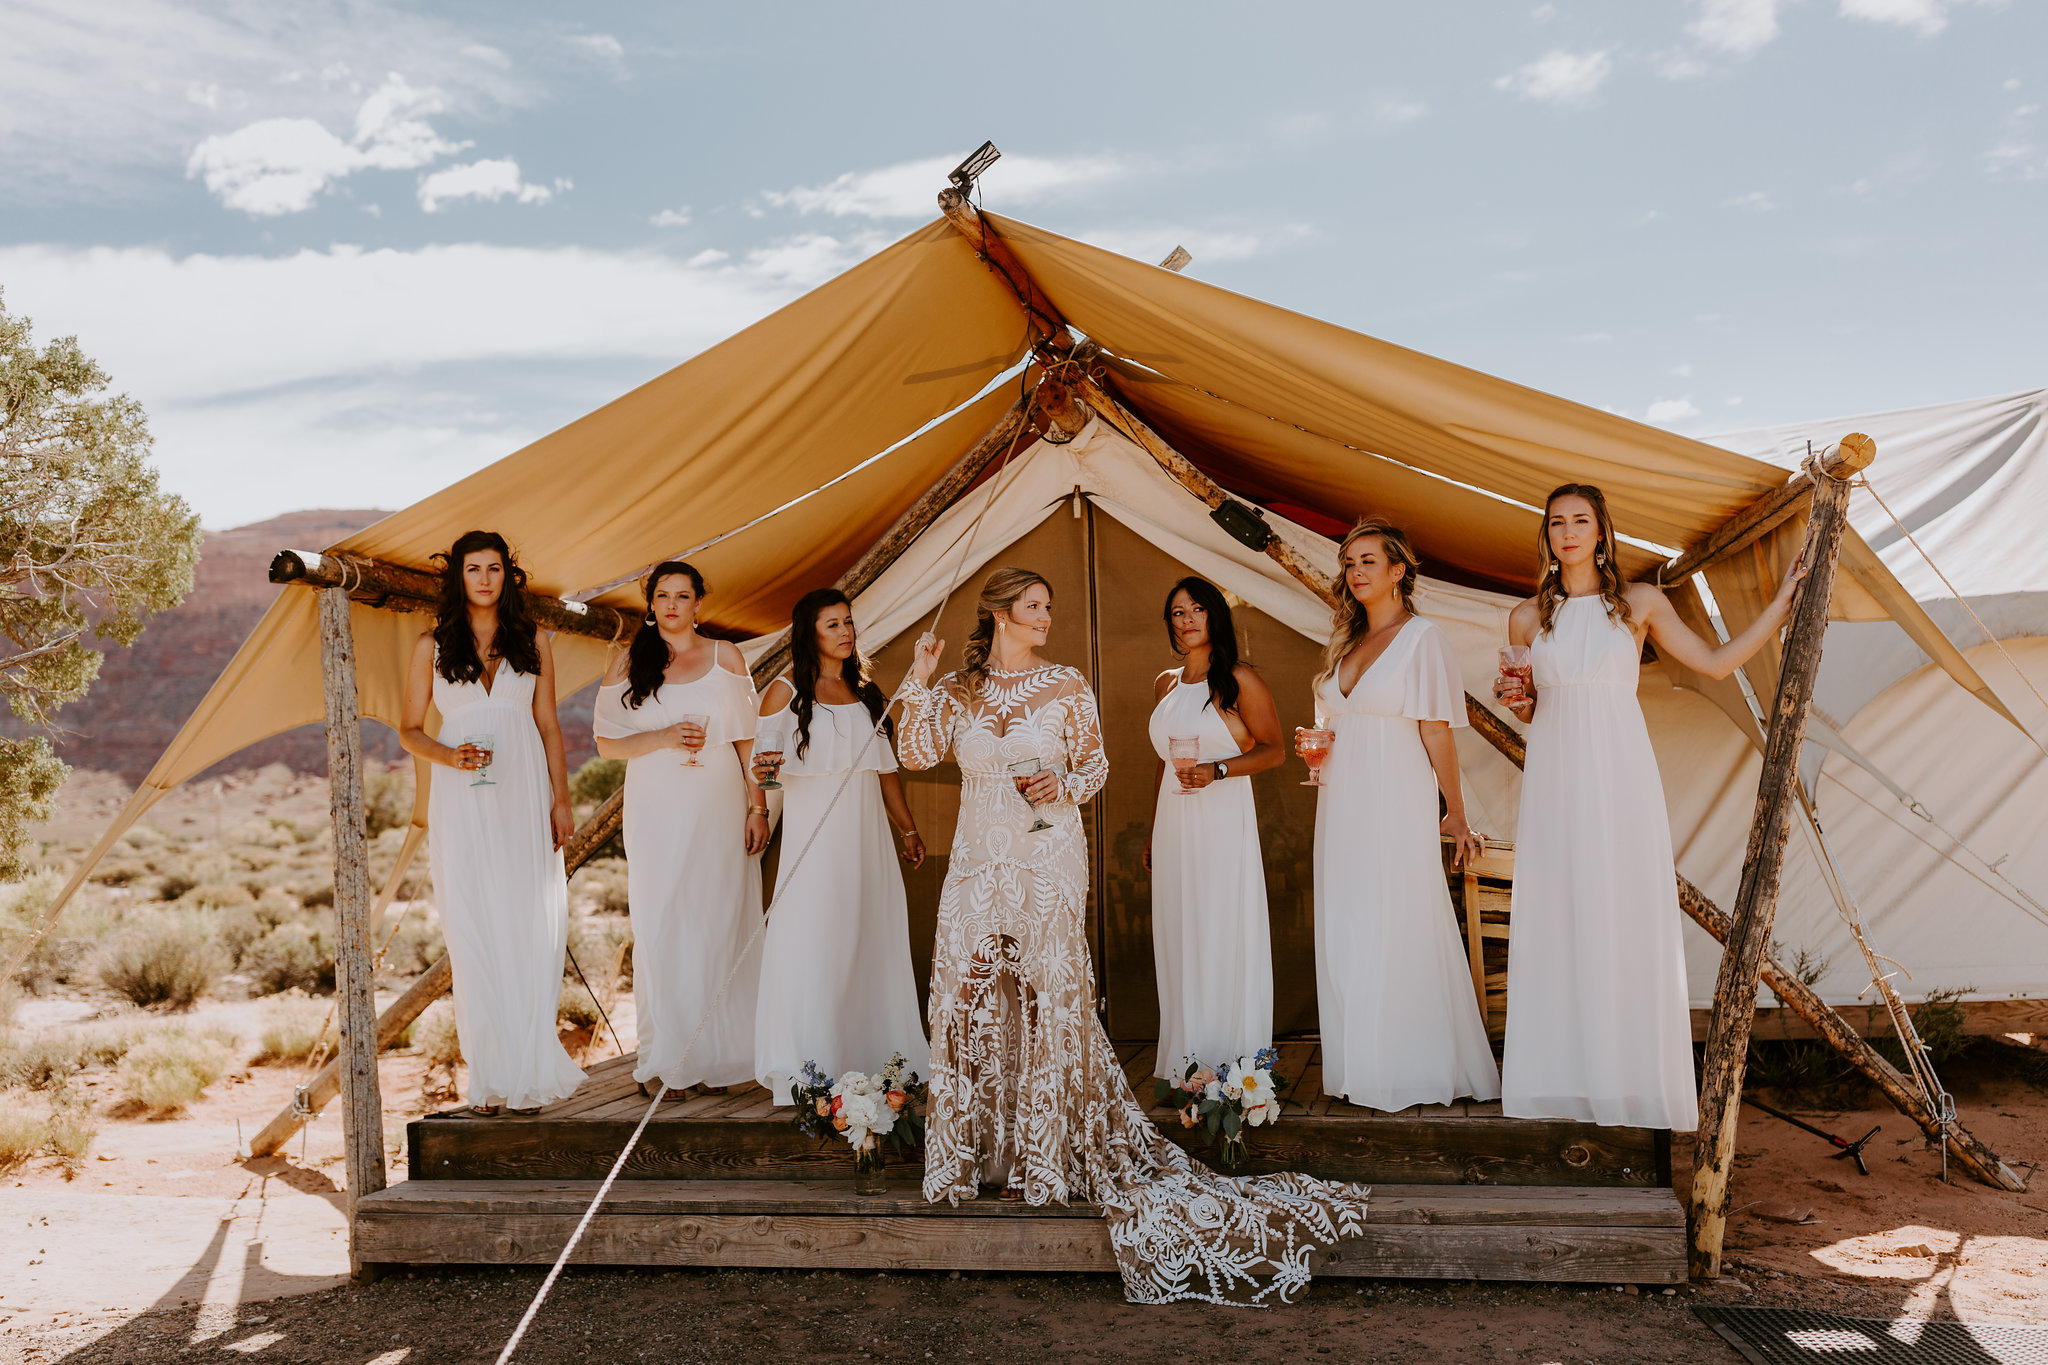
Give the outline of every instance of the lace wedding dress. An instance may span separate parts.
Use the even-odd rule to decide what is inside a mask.
[[[929,770],[951,753],[963,774],[959,819],[939,908],[930,1000],[931,1068],[923,1192],[934,1202],[977,1198],[984,1184],[1000,1186],[1031,1203],[1093,1201],[1104,1211],[1129,1301],[1147,1304],[1191,1298],[1220,1303],[1283,1302],[1309,1281],[1316,1254],[1363,1229],[1368,1191],[1292,1173],[1256,1178],[1219,1177],[1160,1135],[1135,1099],[1099,1020],[1085,934],[1088,852],[1077,806],[1101,790],[1108,773],[1096,700],[1078,670],[1046,664],[1020,674],[991,670],[979,696],[968,701],[957,673],[930,687],[907,681],[898,752],[905,767]],[[1034,757],[1060,774],[1060,796],[1037,810],[1052,828],[1029,833],[1034,813],[1017,791],[1008,766]]]

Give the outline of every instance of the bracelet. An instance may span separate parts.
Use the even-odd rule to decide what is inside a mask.
[[[905,830],[899,832],[899,838],[906,838],[919,837],[919,831],[914,828]]]
[[[748,809],[749,813],[766,816],[770,813],[769,808],[765,805],[749,804]]]

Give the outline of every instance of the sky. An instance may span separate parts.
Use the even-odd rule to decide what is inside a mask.
[[[929,220],[946,171],[985,138],[1005,153],[981,183],[987,208],[1152,261],[1185,244],[1200,279],[1577,400],[1695,435],[2040,387],[2048,375],[2048,4],[2040,0],[1724,0],[1421,4],[747,5],[0,0],[0,300],[46,338],[72,334],[150,414],[162,479],[219,529],[301,508],[408,504],[672,367]]]

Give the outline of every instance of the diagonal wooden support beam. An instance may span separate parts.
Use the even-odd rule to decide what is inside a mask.
[[[278,584],[301,583],[315,587],[341,587],[347,589],[351,599],[394,610],[431,614],[439,611],[440,579],[436,574],[355,555],[287,549],[277,553],[269,569],[270,581]],[[637,623],[637,617],[605,604],[576,602],[528,591],[525,596],[529,612],[542,629],[613,641],[625,641]]]
[[[1731,557],[1806,508],[1816,488],[1811,474],[1803,468],[1786,482],[1753,501],[1696,546],[1644,574],[1643,578],[1661,585],[1679,583],[1691,575]],[[1864,466],[1856,463],[1857,453],[1843,445],[1832,446],[1818,458],[1823,473],[1830,479],[1847,480]]]

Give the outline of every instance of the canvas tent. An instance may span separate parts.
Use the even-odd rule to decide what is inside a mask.
[[[988,387],[1027,353],[1033,320],[1007,281],[946,221],[929,225],[796,302],[631,393],[343,542],[335,550],[417,569],[473,525],[504,531],[542,591],[636,608],[634,575],[661,558],[688,551],[714,585],[707,617],[739,636],[772,634],[799,592],[843,572],[1009,405],[1009,390]],[[1600,483],[1625,537],[1624,569],[1651,574],[1666,551],[1697,545],[1785,480],[1777,464],[1683,438],[1370,338],[991,214],[987,217],[1061,315],[1103,351],[1102,383],[1159,437],[1236,495],[1344,521],[1370,510],[1406,526],[1437,582],[1432,600],[1458,606],[1461,650],[1475,691],[1483,691],[1502,610],[1533,587],[1536,510],[1549,488],[1568,479]],[[1046,490],[1063,477],[1179,563],[1214,568],[1217,554],[1241,559],[1238,592],[1306,641],[1321,639],[1324,609],[1267,559],[1234,546],[1156,466],[1146,475],[1123,434],[1098,430],[1069,450],[1041,443],[1016,458],[1021,485]],[[165,791],[249,743],[322,716],[316,614],[308,593],[283,592],[101,843],[101,852]],[[1743,738],[1700,699],[1650,672],[1646,702],[1663,749],[1683,867],[1725,895],[1741,858],[1737,810],[1755,786]],[[1885,623],[1977,700],[1947,703],[1986,733],[2017,741],[2008,706],[1862,540],[1846,538],[1836,616]],[[359,603],[353,610],[362,714],[396,725],[404,660],[419,619]],[[1798,515],[1707,574],[1736,627],[1767,597],[1804,527]],[[1516,774],[1480,744],[1463,747],[1477,806],[1494,833],[1512,830]],[[555,641],[564,694],[600,671],[608,642],[564,634]],[[1123,492],[1097,491],[1066,465],[1090,453]],[[873,641],[893,635],[896,621],[870,596],[860,605]],[[1702,939],[1689,949],[1697,998],[1719,949]],[[1295,526],[1283,533],[1311,558],[1331,559],[1324,538]],[[1838,434],[1832,425],[1780,434],[1779,443]],[[2005,960],[2048,964],[2031,946]]]

